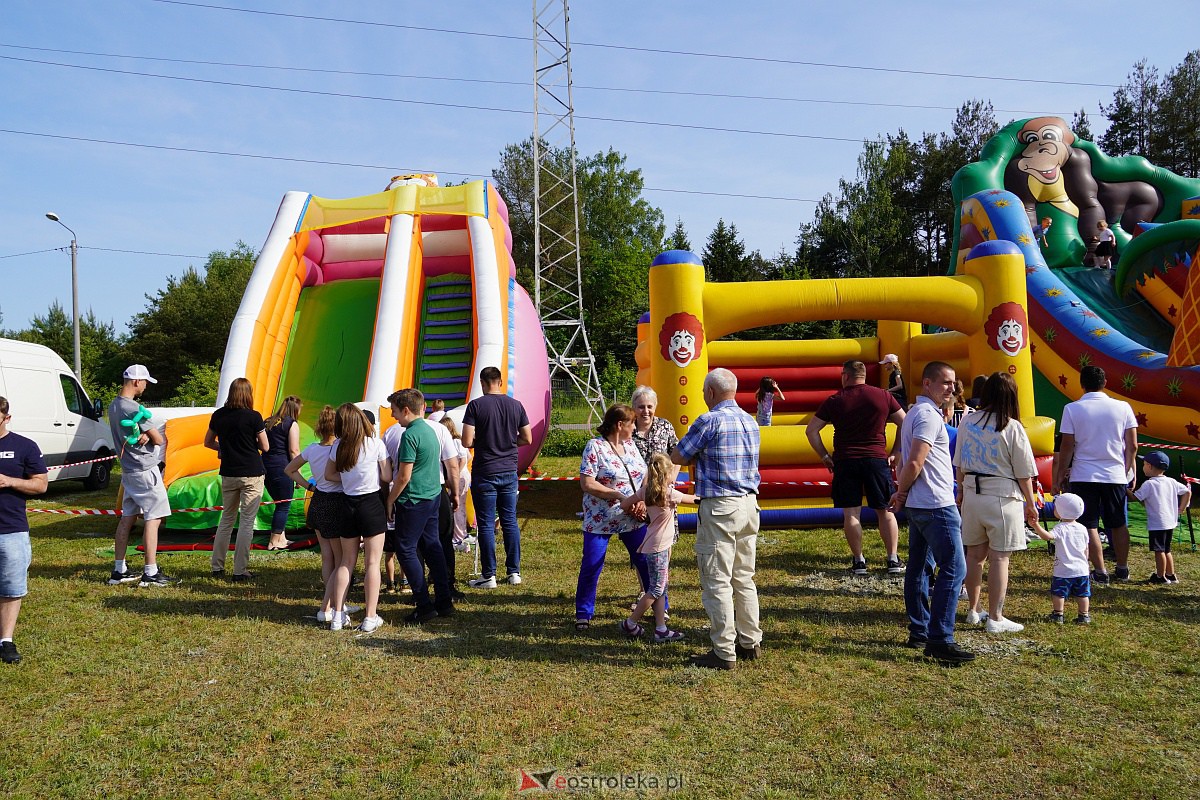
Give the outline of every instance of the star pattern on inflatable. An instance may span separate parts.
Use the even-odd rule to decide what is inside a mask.
[[[1126,390],[1131,390],[1137,385],[1137,376],[1131,372],[1126,372],[1121,379],[1123,388]]]
[[[1188,212],[1187,212],[1189,216],[1193,216],[1200,215],[1200,205],[1196,205],[1188,208]]]
[[[1047,343],[1052,344],[1055,340],[1057,336],[1057,330],[1053,327],[1048,327],[1044,332],[1042,337]]]
[[[1168,316],[1174,317],[1178,314],[1178,309],[1172,304],[1168,307]]]
[[[1158,354],[1153,351],[1144,350],[1138,353],[1137,357],[1142,360],[1147,360],[1153,358]]]
[[[1025,272],[1026,275],[1032,275],[1037,272],[1041,268],[1034,266],[1030,267],[1026,267]]]
[[[1097,338],[1102,338],[1106,337],[1110,334],[1110,330],[1106,328],[1095,328],[1090,331],[1091,335]]]
[[[1018,244],[1024,245],[1028,245],[1032,243],[1032,237],[1024,233],[1018,234],[1017,240]],[[1028,275],[1028,269],[1027,272]]]
[[[1185,426],[1188,435],[1194,438],[1200,439],[1200,426],[1194,423],[1190,422]]]
[[[997,189],[992,189],[987,192],[988,194],[993,196],[996,195],[1001,194],[1003,190]]]
[[[985,240],[992,238],[992,232],[990,227],[985,227],[980,229],[981,236]]]
[[[1010,205],[1010,201],[1003,198],[1001,198],[994,201],[992,205],[997,208],[1004,208]]]
[[[1054,287],[1045,289],[1044,294],[1047,297],[1057,297],[1062,295],[1063,291],[1061,289]]]
[[[1081,316],[1085,318],[1098,318],[1097,314],[1089,309],[1084,308],[1080,310]]]
[[[1178,377],[1170,379],[1166,385],[1166,392],[1172,397],[1178,397],[1182,392],[1183,387],[1182,382]]]
[[[1077,359],[1078,368],[1082,369],[1082,368],[1090,365],[1092,361],[1092,356],[1088,353],[1084,352],[1079,355]]]
[[[1146,427],[1148,424],[1148,419],[1147,415],[1143,412],[1139,412],[1135,414],[1136,421],[1139,427]]]
[[[1057,379],[1059,384],[1063,389],[1067,388],[1068,383],[1068,379],[1066,375],[1060,374]]]

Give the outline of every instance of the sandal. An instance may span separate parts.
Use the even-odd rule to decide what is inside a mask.
[[[590,620],[581,618],[577,618],[574,623],[576,632],[582,632],[587,631],[590,627]]]
[[[644,632],[644,628],[639,624],[635,623],[630,627],[627,619],[621,621],[619,625],[621,632],[626,636],[632,639],[641,637]]]

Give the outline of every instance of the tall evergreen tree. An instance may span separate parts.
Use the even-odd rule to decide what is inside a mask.
[[[1158,124],[1152,132],[1151,142],[1155,157],[1154,162],[1178,174],[1193,177],[1200,176],[1200,49],[1189,52],[1183,61],[1166,75],[1160,87],[1158,111]]]
[[[665,244],[666,249],[684,250],[691,251],[692,247],[690,240],[686,232],[682,219],[677,218],[675,227]]]
[[[1087,141],[1094,141],[1094,135],[1091,128],[1089,117],[1085,108],[1082,108],[1073,115],[1070,125],[1071,129],[1077,138]]]
[[[1102,150],[1111,155],[1141,155],[1156,162],[1156,153],[1153,146],[1154,141],[1160,137],[1155,133],[1161,86],[1158,70],[1143,59],[1135,64],[1133,69],[1127,76],[1126,83],[1114,92],[1112,103],[1108,105],[1101,104],[1101,110],[1108,117],[1109,127],[1098,143]]]
[[[705,268],[706,280],[718,282],[736,282],[750,280],[745,260],[746,254],[745,244],[741,239],[734,223],[727,224],[722,217],[707,239],[702,256]]]

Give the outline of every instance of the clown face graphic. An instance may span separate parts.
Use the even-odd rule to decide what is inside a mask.
[[[1024,340],[1022,323],[1014,319],[1007,319],[1000,323],[996,337],[996,343],[999,350],[1009,356],[1016,356],[1020,352]]]
[[[684,367],[695,357],[695,337],[691,332],[684,330],[677,330],[671,336],[668,351],[668,358],[678,366]]]

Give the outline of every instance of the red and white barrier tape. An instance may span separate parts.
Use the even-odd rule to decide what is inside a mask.
[[[1200,452],[1200,446],[1177,445],[1163,444],[1155,444],[1143,443],[1139,445],[1139,449],[1148,450],[1172,450],[1181,451]]]
[[[45,513],[65,515],[97,515],[122,516],[121,509],[58,509],[28,508],[27,511],[31,513]],[[207,507],[172,509],[172,514],[210,512],[225,510],[223,506]],[[262,506],[276,505],[282,503],[292,502],[292,500],[274,500],[261,502]]]
[[[114,460],[119,457],[116,455],[112,455],[105,457],[67,464],[56,465],[47,467],[48,470],[57,470],[71,467],[91,464]]]

